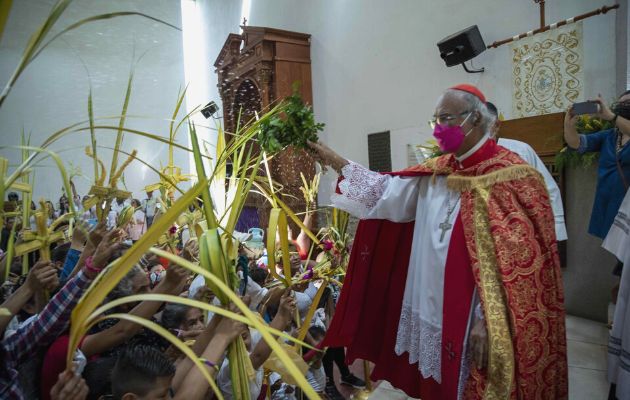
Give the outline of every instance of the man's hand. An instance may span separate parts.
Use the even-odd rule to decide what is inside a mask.
[[[52,400],[82,400],[86,399],[89,391],[87,385],[81,376],[69,371],[65,371],[59,375],[59,378],[56,384],[51,388],[50,396]]]
[[[578,118],[578,117],[579,116],[574,113],[572,106],[570,106],[567,110],[565,114],[564,122],[565,132],[566,130],[575,131]]]
[[[26,282],[28,286],[34,293],[40,290],[46,290],[51,291],[55,289],[59,284],[58,274],[52,262],[39,260],[33,267],[29,273]]]
[[[207,286],[204,285],[199,288],[195,294],[194,299],[200,301],[204,302],[208,304],[212,304],[215,297],[216,297],[212,290],[207,287]]]
[[[248,329],[247,325],[241,322],[232,319],[227,317],[222,317],[216,328],[215,335],[219,337],[223,337],[230,343],[237,337],[243,334]],[[229,309],[233,312],[240,314],[240,310],[237,309],[234,305],[230,305]]]
[[[86,221],[80,220],[74,228],[72,238],[71,244],[71,248],[77,250],[82,251],[88,239],[89,233],[88,235],[89,227]]]
[[[488,357],[488,338],[487,331],[484,320],[478,320],[474,325],[471,331],[469,341],[470,350],[478,369],[484,369],[487,367]]]
[[[90,232],[88,236],[88,243],[95,248],[100,244],[104,237],[107,233],[107,228],[106,223],[103,221],[97,224]]]
[[[280,302],[277,314],[275,318],[280,318],[282,322],[286,323],[287,326],[292,320],[295,315],[296,307],[296,302],[294,297],[293,297],[291,289],[286,289],[280,300]]]
[[[92,264],[94,268],[101,270],[109,264],[109,261],[117,250],[120,248],[120,238],[122,235],[122,231],[118,229],[114,229],[114,230],[107,232],[97,247],[92,259]]]
[[[327,146],[322,143],[309,142],[308,147],[313,150],[312,154],[316,160],[318,162],[323,166],[330,166],[338,172],[340,172],[343,167],[349,163],[348,161],[339,155]]]
[[[590,100],[599,104],[599,112],[594,115],[596,117],[607,121],[611,121],[614,117],[615,115],[610,109],[602,97],[600,93],[596,99]]]
[[[186,244],[183,250],[182,255],[184,259],[191,262],[195,262],[198,261],[199,249],[198,241],[195,239],[190,239]]]
[[[176,264],[171,264],[166,271],[166,275],[162,283],[167,286],[169,291],[181,291],[186,283],[189,273],[186,269]]]

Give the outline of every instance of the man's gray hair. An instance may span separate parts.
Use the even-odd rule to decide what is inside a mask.
[[[106,302],[110,302],[117,299],[134,294],[133,291],[133,279],[140,274],[144,274],[144,270],[139,266],[135,265],[119,282],[111,291],[106,298]]]
[[[463,100],[467,103],[469,111],[478,113],[480,117],[479,124],[481,128],[486,134],[490,134],[491,128],[496,121],[496,117],[492,115],[483,101],[478,97],[465,91],[454,89],[447,89],[444,94],[451,94],[456,97]]]

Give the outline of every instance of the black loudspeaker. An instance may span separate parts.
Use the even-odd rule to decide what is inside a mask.
[[[205,106],[201,109],[201,111],[202,115],[207,119],[213,116],[219,109],[215,102],[212,101]]]
[[[447,37],[437,43],[440,53],[441,58],[445,61],[447,67],[449,67],[464,63],[480,54],[487,49],[476,24],[468,28]]]

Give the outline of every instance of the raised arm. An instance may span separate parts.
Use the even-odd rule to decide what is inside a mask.
[[[33,296],[39,291],[47,290],[52,291],[58,286],[59,281],[57,277],[57,272],[52,263],[39,260],[33,267],[29,273],[25,283],[16,290],[0,307],[8,310],[11,315],[0,316],[0,335],[3,335],[6,328],[15,314],[17,314],[28,301]]]
[[[275,317],[269,325],[272,328],[283,331],[289,326],[295,313],[296,307],[295,299],[291,295],[291,290],[287,289],[281,299],[279,307]],[[250,355],[250,359],[253,367],[256,370],[262,366],[265,361],[269,358],[272,350],[265,340],[260,340]]]
[[[576,125],[578,117],[573,111],[572,106],[565,112],[564,125],[564,137],[565,141],[569,147],[573,149],[577,149],[580,145],[580,136],[577,131]]]
[[[417,205],[419,188],[419,178],[404,178],[385,175],[370,170],[358,164],[350,162],[337,154],[325,145],[319,143],[310,145],[315,152],[316,159],[324,165],[329,165],[341,175],[337,184],[335,193],[330,197],[334,206],[362,219],[384,219],[396,222],[408,222],[414,219]]]
[[[211,374],[216,376],[216,368],[209,365],[220,366],[229,345],[234,339],[242,334],[248,329],[245,324],[226,318],[220,318],[214,329],[212,329],[212,335],[209,343],[203,351],[200,357],[208,362]],[[177,386],[174,378],[172,386],[176,392],[173,400],[199,400],[204,399],[209,388],[209,384],[200,371],[196,367],[191,369],[192,363],[187,359],[188,363],[184,362],[177,367],[176,377],[184,375],[183,378]],[[187,370],[185,374],[182,374],[183,370]],[[197,346],[196,342],[193,351]]]
[[[98,274],[107,264],[112,255],[119,247],[118,232],[114,230],[106,234],[89,263],[73,278],[69,280],[59,292],[53,296],[48,304],[38,316],[29,323],[22,326],[14,333],[0,342],[6,357],[11,359],[15,362],[19,362],[32,353],[35,348],[48,346],[67,328],[71,313],[81,296]]]
[[[613,122],[613,126],[617,128],[622,134],[630,137],[630,120],[621,115],[614,112],[609,108],[603,99],[601,95],[597,95],[599,96],[593,101],[599,103],[599,112],[595,116],[604,120]],[[627,95],[619,99],[621,104],[624,104],[628,102]]]
[[[114,325],[107,329],[92,335],[87,336],[81,344],[81,349],[87,358],[113,348],[125,342],[135,335],[141,330],[141,326],[130,321],[124,320],[120,320]],[[185,283],[187,276],[187,271],[182,267],[175,265],[171,265],[167,271],[166,276],[151,292],[153,294],[168,294],[175,295],[179,294]],[[142,318],[149,319],[158,311],[162,303],[157,301],[143,301],[128,313]]]

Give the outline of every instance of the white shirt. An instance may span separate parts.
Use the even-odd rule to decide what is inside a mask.
[[[115,212],[116,212],[117,216],[128,204],[128,203],[125,199],[120,205],[117,201],[113,201],[111,205],[111,210]]]
[[[225,400],[230,400],[234,399],[230,373],[229,362],[226,357],[223,363],[216,378],[217,384],[222,393]],[[256,373],[255,378],[249,382],[250,395],[252,400],[256,400],[260,394],[264,376],[263,368],[262,367],[255,371]]]
[[[552,176],[547,168],[530,145],[524,142],[511,139],[500,138],[497,144],[517,154],[527,163],[537,169],[543,176],[549,195],[555,221],[556,241],[562,241],[567,240],[567,233],[565,223],[563,205],[560,190],[555,180]]]
[[[253,311],[257,311],[259,305],[265,296],[268,292],[267,288],[262,287],[250,277],[247,282],[247,285],[244,293],[250,297],[250,303],[249,308]]]
[[[319,369],[309,368],[306,375],[306,379],[315,391],[319,393],[324,392],[326,385],[326,376],[324,371],[323,364]]]
[[[142,209],[145,213],[146,216],[150,218],[155,216],[157,205],[158,203],[157,198],[154,194],[150,199],[148,198],[143,200],[141,205]]]
[[[614,313],[612,330],[610,332],[608,350],[608,382],[616,384],[616,399],[630,399],[630,369],[626,367],[630,362],[630,191],[628,191],[620,207],[617,215],[602,245],[607,250],[616,256],[624,265],[621,277],[617,302]]]

